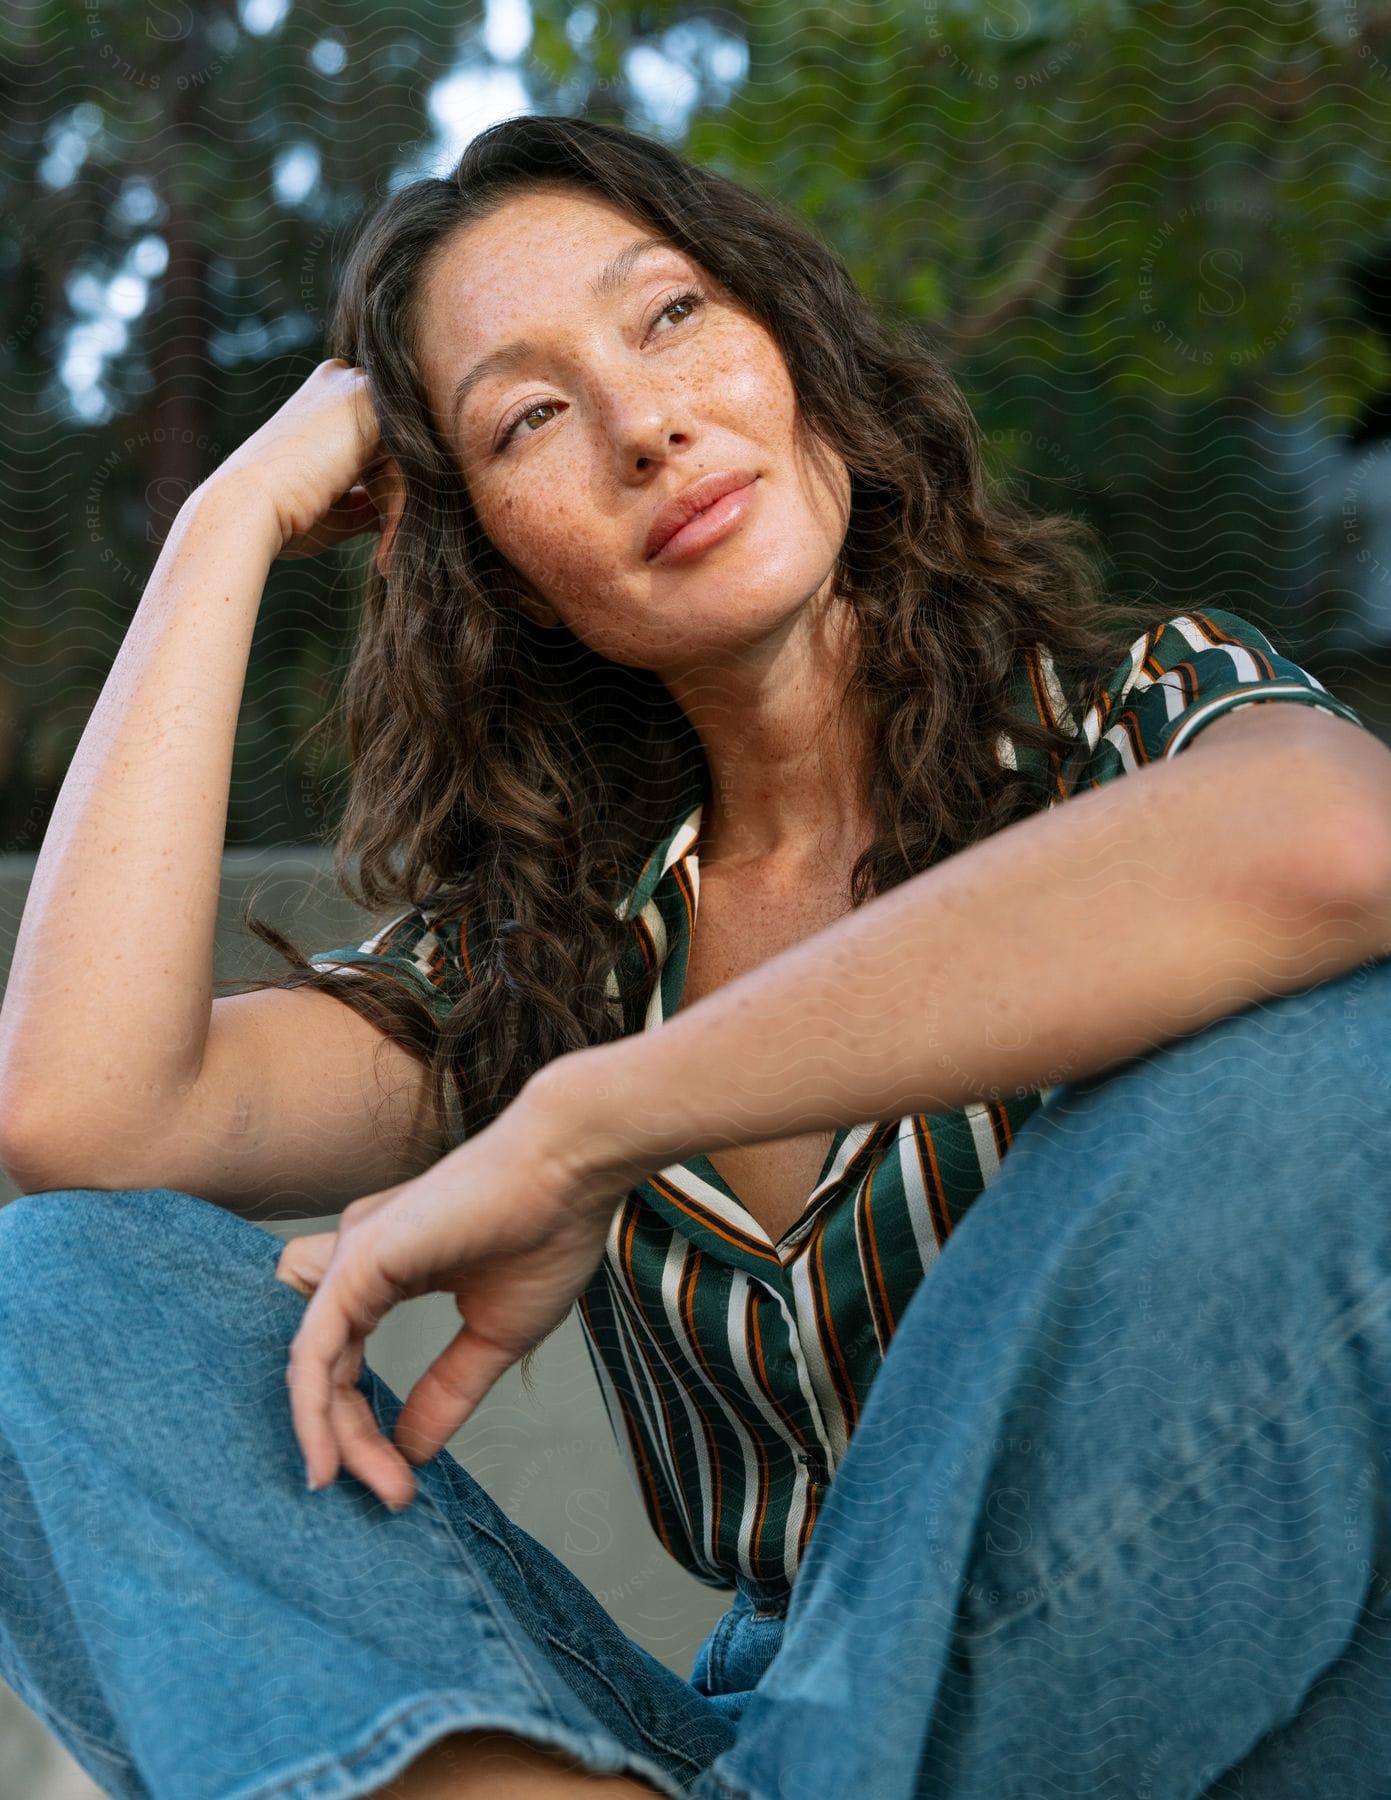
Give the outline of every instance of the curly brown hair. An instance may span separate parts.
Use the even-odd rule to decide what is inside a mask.
[[[346,262],[331,323],[329,353],[367,371],[385,450],[401,467],[406,501],[386,574],[367,567],[358,640],[339,700],[349,761],[348,790],[333,857],[340,889],[366,910],[420,906],[434,920],[469,918],[468,942],[482,945],[463,982],[448,980],[445,1022],[386,970],[316,968],[271,924],[248,916],[245,924],[291,963],[289,971],[241,987],[313,987],[339,997],[426,1063],[452,1142],[481,1130],[550,1059],[624,1034],[623,1017],[644,1019],[657,969],[623,954],[632,928],[615,910],[649,855],[706,789],[705,755],[695,731],[656,675],[600,657],[563,626],[545,628],[519,609],[520,581],[481,531],[449,446],[437,431],[419,369],[416,302],[427,258],[452,234],[525,190],[566,186],[612,205],[686,251],[775,337],[807,427],[842,459],[851,477],[850,516],[833,584],[859,625],[850,688],[868,722],[876,832],[850,877],[855,907],[1064,793],[1064,763],[1079,745],[1063,721],[1041,725],[1020,672],[1044,648],[1080,718],[1153,613],[1102,603],[1098,534],[1070,515],[1039,516],[985,469],[979,427],[949,369],[908,323],[879,316],[833,251],[775,200],[699,166],[665,145],[612,125],[568,117],[519,116],[477,135],[450,176],[415,180],[387,196],[365,222]],[[1001,732],[1025,755],[1011,767],[996,750]],[[620,1014],[608,997],[616,975],[625,1001]]]

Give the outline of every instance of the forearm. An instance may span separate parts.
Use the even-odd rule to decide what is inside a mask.
[[[269,538],[233,491],[205,485],[184,505],[173,526],[63,780],[29,886],[0,1017],[0,1092],[6,1141],[21,1147],[50,1114],[117,1141],[197,1071],[210,1020],[214,935],[234,740],[252,635],[273,550]]]
[[[935,1113],[1085,1079],[1253,1002],[1327,979],[1376,953],[1374,914],[1326,879],[1338,822],[1317,769],[1293,756],[1284,765],[1214,752],[1160,764],[1016,823],[901,885],[649,1031],[560,1060],[548,1070],[551,1102],[567,1113],[582,1166],[639,1178],[693,1154],[917,1112]],[[1272,843],[1272,818],[1280,812],[1323,824],[1291,855]]]

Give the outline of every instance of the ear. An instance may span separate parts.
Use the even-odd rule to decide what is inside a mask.
[[[380,538],[375,555],[376,565],[384,579],[387,575],[391,548],[404,510],[405,486],[398,465],[389,457],[384,457],[360,478],[381,517]]]

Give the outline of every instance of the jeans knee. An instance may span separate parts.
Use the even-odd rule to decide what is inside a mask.
[[[1295,1311],[1312,1306],[1322,1322],[1376,1308],[1391,1287],[1391,1107],[1377,1089],[1391,1074],[1391,963],[1380,963],[1233,1015],[1134,1060],[1108,1075],[1062,1089],[1024,1123],[1002,1172],[1038,1240],[1042,1257],[1060,1261],[1059,1277],[1089,1294],[1108,1287],[1183,1337],[1185,1313],[1224,1319],[1280,1305]]]
[[[1145,1161],[1167,1154],[1188,1162],[1196,1155],[1229,1169],[1267,1165],[1294,1178],[1317,1159],[1367,1163],[1391,1149],[1391,959],[1290,994],[1272,996],[1159,1045],[1119,1067],[1061,1089],[1043,1113],[1056,1112],[1063,1140],[1093,1137]]]
[[[27,1193],[0,1208],[0,1265],[7,1290],[15,1280],[32,1281],[33,1273],[51,1258],[58,1260],[57,1275],[71,1271],[74,1265],[126,1255],[131,1242],[151,1233],[166,1241],[196,1219],[196,1208],[206,1205],[193,1196],[166,1189],[109,1190],[74,1188]]]
[[[166,1329],[180,1310],[216,1311],[245,1305],[246,1295],[237,1293],[237,1268],[255,1276],[260,1287],[283,1247],[279,1237],[193,1195],[173,1189],[92,1190],[72,1189],[22,1195],[0,1209],[0,1336],[50,1358],[59,1354],[69,1327],[78,1332],[85,1361],[101,1332],[120,1340],[150,1323]]]

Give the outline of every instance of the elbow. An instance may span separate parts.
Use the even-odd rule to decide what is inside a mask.
[[[32,1151],[32,1129],[20,1120],[14,1082],[0,1071],[0,1172],[21,1194],[37,1190],[32,1185],[35,1166]]]
[[[21,1116],[12,1104],[7,1110],[0,1109],[0,1170],[18,1195],[109,1185],[109,1181],[88,1181],[81,1176],[81,1153],[74,1146],[70,1120],[51,1109],[45,1113],[33,1108]]]
[[[57,1190],[62,1184],[48,1173],[48,1163],[6,1127],[0,1125],[0,1171],[17,1196]]]
[[[1357,844],[1348,846],[1336,860],[1333,903],[1341,908],[1355,937],[1359,961],[1376,961],[1391,954],[1391,830],[1379,822],[1369,828]]]
[[[1391,955],[1391,811],[1375,805],[1349,806],[1327,798],[1317,823],[1311,826],[1295,850],[1304,871],[1310,916],[1331,921],[1346,966]]]

